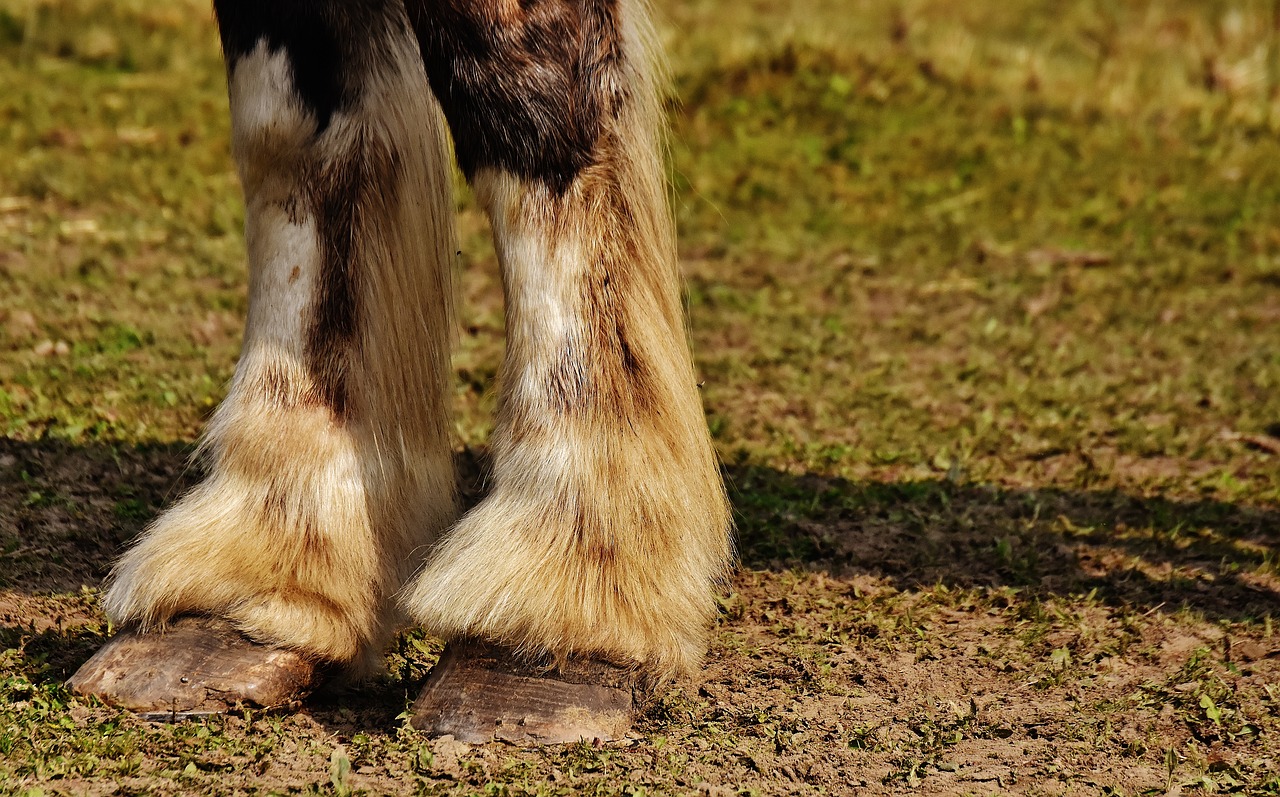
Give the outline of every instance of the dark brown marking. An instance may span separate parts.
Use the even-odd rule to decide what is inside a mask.
[[[631,263],[611,262],[606,252],[604,266],[601,271],[588,276],[583,287],[585,322],[592,346],[590,371],[596,383],[592,391],[599,410],[613,413],[632,427],[652,416],[661,405],[655,376],[647,355],[629,334],[632,308],[626,299],[646,298],[637,294],[645,289],[628,269]]]
[[[295,265],[292,269],[289,275],[288,280],[289,283],[292,284],[296,282],[300,275],[301,271],[300,267]]]
[[[258,378],[258,392],[265,399],[281,409],[288,410],[303,408],[313,408],[327,406],[315,390],[316,379],[314,374],[310,374],[310,379],[299,380],[290,375],[289,371],[275,364],[269,364],[264,366]]]
[[[335,552],[332,542],[323,532],[318,525],[315,517],[308,516],[303,522],[302,547],[300,553],[302,560],[311,563],[318,563],[327,568],[332,566]]]
[[[316,294],[306,346],[307,363],[318,399],[332,410],[336,419],[344,420],[348,410],[348,382],[356,353],[359,318],[360,265],[365,254],[359,247],[373,233],[368,227],[384,216],[387,208],[395,206],[402,168],[398,154],[367,132],[361,132],[351,150],[332,159],[329,165],[309,180],[310,199],[319,232],[321,255]]]
[[[558,408],[561,413],[570,413],[582,408],[591,400],[591,379],[588,373],[588,364],[585,360],[585,352],[571,343],[567,342],[546,378],[545,383],[547,396],[552,405]]]
[[[294,225],[302,225],[305,219],[305,210],[306,204],[298,195],[294,194],[283,201],[282,207],[290,223]]]
[[[359,211],[363,159],[358,151],[337,158],[337,163],[314,183],[312,200],[321,241],[321,256],[311,323],[306,344],[307,363],[320,398],[340,420],[346,414],[349,349],[357,329],[357,275],[354,261],[357,216]]]
[[[587,561],[591,562],[597,571],[603,573],[615,566],[617,551],[610,534],[601,518],[596,516],[584,507],[579,507],[574,514],[571,524],[571,533],[577,553]]]
[[[562,196],[580,172],[595,161],[597,142],[608,121],[616,118],[627,97],[622,71],[623,53],[617,16],[619,0],[522,0],[518,3],[499,0],[408,0],[407,9],[418,38],[428,78],[449,122],[460,166],[470,179],[479,168],[494,167],[543,183]]]
[[[358,98],[366,75],[378,66],[385,50],[379,44],[397,30],[403,31],[406,22],[395,0],[215,0],[214,6],[228,72],[233,73],[238,61],[263,43],[270,52],[284,51],[290,63],[292,81],[299,101],[317,120],[317,133],[325,132],[333,115],[350,107]]]
[[[335,151],[329,125],[335,114],[354,111],[372,79],[394,67],[390,61],[397,49],[387,43],[412,36],[402,3],[390,0],[214,0],[228,72],[233,73],[242,58],[260,46],[287,54],[295,97],[316,119],[316,130],[303,155],[301,173],[304,189],[282,201],[282,209],[293,225],[314,217],[320,238],[321,258],[305,351],[311,386],[267,385],[269,392],[287,405],[299,401],[317,401],[329,407],[339,422],[349,413],[349,385],[360,318],[361,247],[375,218],[394,202],[399,170],[398,158],[366,128],[347,151]],[[288,278],[292,283],[302,271],[295,267]],[[405,86],[405,90],[424,90],[422,86]]]
[[[268,365],[262,372],[260,378],[262,394],[270,401],[283,408],[291,408],[295,403],[295,393],[288,376],[282,368],[274,365]]]
[[[263,518],[267,524],[278,529],[284,527],[288,521],[288,500],[286,491],[280,484],[272,483],[268,485],[262,508]]]

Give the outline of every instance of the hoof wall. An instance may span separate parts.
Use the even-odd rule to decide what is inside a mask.
[[[81,695],[94,695],[109,704],[132,711],[150,721],[174,721],[236,711],[244,708],[279,709],[295,708],[319,681],[316,664],[297,652],[253,643],[226,621],[202,617],[181,617],[164,630],[144,633],[124,632],[111,639],[67,681],[68,688]]]
[[[633,717],[632,672],[598,661],[574,661],[559,669],[526,664],[495,647],[475,642],[453,642],[447,646],[414,706],[410,726],[436,736],[452,735],[458,741],[476,744],[498,741],[527,745],[620,740],[629,731]]]

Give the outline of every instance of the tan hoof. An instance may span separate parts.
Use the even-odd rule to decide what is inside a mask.
[[[202,617],[181,617],[164,630],[144,633],[125,631],[110,640],[72,676],[66,685],[76,693],[95,696],[109,704],[133,711],[149,721],[169,721],[226,713],[248,708],[279,709],[295,708],[319,681],[316,664],[297,652],[253,643],[226,621]]]
[[[633,672],[600,661],[574,661],[558,669],[526,663],[494,646],[471,641],[449,642],[429,676],[414,706],[410,726],[436,736],[450,735],[462,742],[479,744],[496,740],[525,745],[617,740],[624,737],[633,723]]]

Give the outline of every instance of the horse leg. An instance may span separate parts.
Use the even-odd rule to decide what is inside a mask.
[[[394,598],[435,536],[457,517],[449,422],[453,212],[444,123],[429,88],[414,36],[401,0],[215,0],[229,83],[234,156],[246,196],[250,303],[242,352],[228,396],[216,411],[201,447],[210,466],[207,478],[159,517],[117,564],[103,602],[110,618],[125,629],[71,679],[71,687],[143,713],[200,713],[295,699],[312,684],[317,663],[359,671],[375,659],[400,616]]]
[[[452,641],[450,650],[422,693],[413,724],[473,742],[496,738],[540,742],[616,737],[626,729],[626,677],[662,678],[692,671],[705,653],[716,588],[731,559],[729,510],[703,416],[684,324],[660,144],[661,111],[651,30],[634,0],[408,0],[428,78],[447,116],[460,165],[487,211],[494,231],[505,291],[507,344],[493,448],[492,492],[444,537],[406,593],[405,608],[428,629]]]

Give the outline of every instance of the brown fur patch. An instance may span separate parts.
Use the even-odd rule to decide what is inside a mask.
[[[340,58],[324,66],[343,82],[328,125],[314,131],[295,103],[279,101],[277,68],[259,63],[230,82],[234,151],[244,182],[249,222],[250,307],[243,351],[229,394],[210,420],[202,447],[210,465],[208,477],[163,513],[118,563],[102,602],[113,620],[152,628],[183,612],[225,617],[249,636],[357,668],[373,663],[399,617],[391,605],[423,553],[456,516],[448,416],[453,204],[445,132],[431,97],[399,0],[245,3],[219,2],[219,21],[235,25],[237,39],[227,46],[228,61],[257,48],[262,32],[241,22],[266,21],[289,27],[291,9],[314,23],[388,9],[390,28],[366,17],[360,25],[331,24]],[[268,37],[269,50],[286,49],[292,65],[310,63],[305,37]],[[319,90],[303,96],[302,107],[323,105]],[[244,109],[269,88],[271,102]],[[314,229],[315,263],[285,258],[309,256]],[[362,47],[374,58],[346,58]],[[299,284],[287,285],[296,262]]]
[[[362,131],[348,152],[333,159],[332,163],[309,179],[309,197],[321,237],[321,259],[316,296],[306,346],[307,363],[318,398],[332,410],[337,421],[345,420],[347,411],[349,375],[361,309],[358,298],[362,276],[357,265],[362,260],[356,246],[369,235],[364,227],[371,222],[365,215],[398,202],[396,191],[401,182],[399,153]]]
[[[452,129],[459,165],[470,178],[480,169],[494,167],[549,185],[557,194],[567,190],[579,173],[596,159],[596,144],[607,119],[614,118],[627,89],[618,71],[622,56],[617,23],[617,0],[534,0],[518,3],[507,0],[411,0],[406,4],[419,41],[427,74]]]
[[[638,4],[623,0],[525,0],[517,24],[498,19],[499,0],[416,0],[419,16],[451,14],[480,29],[471,39],[418,26],[420,40],[452,35],[461,53],[437,53],[449,69],[437,73],[427,44],[428,75],[447,84],[463,71],[457,96],[487,98],[519,86],[526,55],[543,68],[529,73],[529,90],[504,118],[455,107],[450,118],[462,158],[471,157],[479,195],[492,214],[508,302],[508,345],[494,436],[495,491],[444,536],[407,598],[408,607],[434,632],[447,636],[476,636],[560,658],[579,652],[637,666],[658,677],[693,670],[705,648],[715,586],[728,566],[730,517],[698,397],[681,314],[673,238],[665,198],[659,142],[660,109],[644,44],[650,40]],[[562,41],[526,54],[515,45],[535,43],[540,14],[576,13],[579,27]],[[544,139],[521,125],[531,117],[540,122],[544,103],[557,126]],[[514,58],[511,73],[486,72],[485,58]],[[488,139],[468,140],[470,126],[492,125]],[[524,131],[514,152],[495,146]],[[544,169],[521,158],[550,157]],[[556,149],[567,141],[578,149]]]

